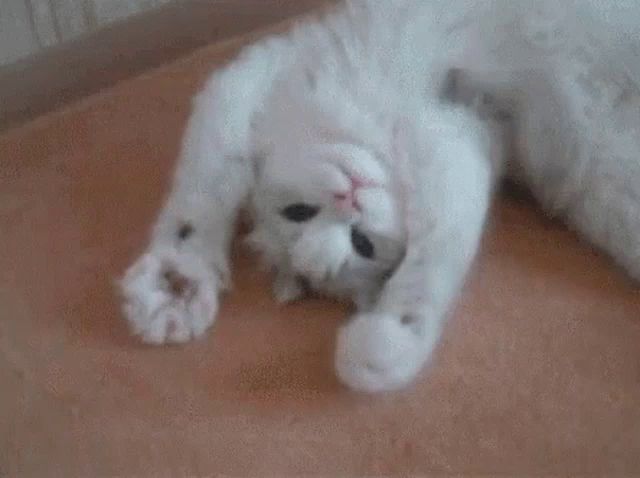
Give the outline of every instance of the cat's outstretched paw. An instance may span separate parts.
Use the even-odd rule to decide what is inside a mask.
[[[335,362],[336,372],[340,380],[351,389],[363,392],[374,393],[395,390],[406,386],[418,375],[430,353],[436,338],[426,337],[421,333],[417,333],[412,323],[393,315],[372,313],[357,315],[338,331]]]
[[[144,342],[153,344],[172,343],[182,343],[201,336],[213,322],[218,308],[218,297],[220,281],[214,270],[207,267],[203,259],[193,254],[183,253],[168,248],[148,252],[140,257],[128,270],[119,285],[123,298],[123,311],[133,333],[141,337]]]

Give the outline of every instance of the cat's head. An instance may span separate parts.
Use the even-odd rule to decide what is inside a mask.
[[[402,259],[405,250],[406,234],[399,189],[394,173],[389,147],[390,131],[387,123],[363,114],[346,98],[336,98],[337,92],[321,97],[315,89],[303,96],[287,92],[279,97],[279,102],[269,109],[269,118],[262,127],[265,155],[258,170],[251,203],[255,225],[248,242],[263,255],[268,264],[304,279],[315,289],[361,301],[374,297]]]
[[[253,197],[254,230],[250,236],[250,243],[263,254],[269,264],[306,279],[314,288],[339,295],[358,296],[375,293],[401,260],[404,252],[405,231],[398,209],[397,195],[387,173],[367,150],[351,144],[316,144],[308,146],[305,159],[289,162],[281,158],[273,158],[261,172]]]

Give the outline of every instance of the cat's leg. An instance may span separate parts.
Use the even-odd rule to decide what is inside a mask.
[[[454,112],[427,115],[411,129],[414,134],[398,133],[406,139],[397,141],[396,157],[401,159],[407,153],[412,165],[406,202],[408,245],[404,259],[387,283],[372,309],[358,314],[339,330],[336,354],[336,371],[340,379],[352,389],[368,392],[378,392],[396,389],[409,384],[420,371],[438,342],[444,320],[452,303],[459,291],[477,250],[490,202],[494,173],[483,130],[475,118]]]
[[[453,101],[471,104],[478,98],[491,98],[487,106],[497,105],[500,116],[503,111],[513,118],[511,133],[516,161],[510,171],[512,179],[528,185],[543,207],[554,216],[563,218],[595,245],[606,251],[634,278],[640,281],[640,79],[633,79],[622,66],[585,48],[572,56],[566,53],[561,60],[552,61],[544,68],[522,72],[512,72],[509,77],[493,83],[486,78],[478,78],[466,71],[452,70],[445,85],[444,97]]]
[[[617,157],[613,156],[605,160],[601,168],[595,168],[586,180],[590,185],[574,198],[566,212],[568,219],[573,226],[587,237],[592,243],[608,252],[613,258],[635,281],[640,282],[640,149],[638,149],[635,156]],[[626,164],[626,168],[619,164],[610,164],[616,160]],[[637,147],[640,148],[639,136],[635,136]],[[635,134],[640,136],[640,128]]]
[[[182,150],[171,192],[153,229],[151,240],[146,252],[128,269],[120,283],[124,314],[133,332],[149,343],[183,342],[199,336],[213,323],[217,310],[219,292],[229,285],[228,251],[238,210],[248,194],[254,180],[254,148],[251,123],[256,118],[286,56],[288,45],[281,38],[272,38],[248,48],[232,63],[213,75],[194,101],[193,110],[186,129]]]
[[[570,72],[555,77],[545,88],[546,96],[531,98],[521,115],[517,141],[522,164],[533,191],[545,208],[554,215],[564,218],[590,241],[607,252],[636,280],[640,280],[640,87],[624,75],[611,69],[591,67],[578,73]]]

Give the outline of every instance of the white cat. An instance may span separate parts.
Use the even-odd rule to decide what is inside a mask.
[[[353,389],[371,392],[395,389],[411,382],[425,364],[438,340],[442,324],[476,253],[495,182],[507,173],[526,183],[546,210],[561,217],[608,253],[636,279],[640,279],[640,63],[637,55],[640,8],[632,2],[584,0],[549,1],[511,0],[363,0],[344,3],[324,18],[303,23],[284,35],[271,37],[245,49],[235,61],[215,72],[194,102],[173,189],[155,227],[148,250],[130,267],[121,283],[125,315],[135,333],[148,343],[183,342],[202,335],[215,319],[220,292],[230,285],[228,251],[236,218],[244,205],[252,214],[254,228],[248,240],[275,270],[274,291],[279,301],[290,301],[302,295],[305,287],[354,299],[359,312],[339,331],[335,366],[340,379]]]

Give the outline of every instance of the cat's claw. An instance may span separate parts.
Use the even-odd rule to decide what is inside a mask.
[[[193,254],[184,253],[168,248],[148,252],[141,256],[128,270],[119,284],[123,299],[123,313],[133,333],[139,336],[143,342],[154,344],[173,343],[183,343],[201,336],[213,324],[218,307],[218,296],[220,281],[214,270],[203,264],[203,259]]]

